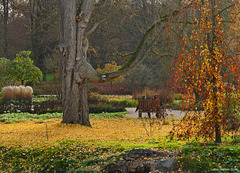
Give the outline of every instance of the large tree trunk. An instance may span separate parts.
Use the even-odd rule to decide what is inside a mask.
[[[78,123],[84,125],[90,126],[88,106],[87,95],[87,86],[86,84],[87,80],[83,78],[80,82],[76,83],[76,69],[87,60],[87,53],[88,43],[86,38],[84,38],[86,28],[88,23],[94,1],[90,0],[86,1],[83,1],[83,5],[86,11],[81,10],[83,12],[80,21],[76,20],[77,14],[76,8],[79,4],[74,0],[60,0],[59,3],[60,27],[60,50],[62,54],[62,91],[63,113],[63,123],[71,123],[75,124]],[[86,12],[89,12],[90,14],[86,14]],[[89,9],[90,11],[87,11]]]
[[[74,72],[76,52],[76,24],[75,20],[76,12],[72,12],[75,11],[75,7],[76,3],[74,0],[69,1],[67,0],[60,0],[59,3],[60,26],[60,50],[62,54],[62,90],[63,117],[63,123],[80,123],[79,113],[80,95],[80,90],[79,85],[75,83],[74,78]]]

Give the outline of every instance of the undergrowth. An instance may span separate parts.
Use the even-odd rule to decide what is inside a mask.
[[[217,173],[226,172],[240,172],[240,146],[238,145],[226,146],[195,146],[191,145],[184,147],[184,148],[182,152],[181,162],[184,170],[188,170],[190,172],[219,172]]]
[[[39,114],[23,113],[7,113],[5,114],[0,114],[0,121],[7,123],[12,123],[21,122],[26,120],[37,119],[47,119],[56,118],[60,118],[62,117],[62,113],[49,113],[38,115]]]
[[[3,172],[56,172],[60,173],[71,172],[100,172],[103,167],[108,164],[116,162],[119,158],[119,156],[123,153],[117,149],[113,148],[103,148],[95,146],[90,143],[75,142],[69,141],[64,141],[47,146],[36,148],[32,148],[10,147],[0,146],[0,155],[3,157],[0,157],[0,171]]]

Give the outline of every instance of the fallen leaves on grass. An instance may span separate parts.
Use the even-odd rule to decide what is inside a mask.
[[[160,120],[155,120],[156,122],[150,126],[148,123],[149,119],[113,118],[95,119],[91,119],[92,129],[91,127],[83,126],[76,124],[65,124],[61,123],[62,119],[58,118],[59,119],[50,119],[46,120],[42,123],[37,123],[37,121],[31,120],[26,121],[17,123],[9,124],[0,123],[0,143],[3,145],[16,145],[29,147],[35,145],[47,143],[51,143],[59,141],[68,140],[83,140],[87,141],[108,142],[117,142],[115,143],[123,142],[144,143],[147,139],[152,138],[156,138],[160,136],[166,136],[172,128],[172,125],[159,126]],[[147,130],[151,128],[151,133]]]

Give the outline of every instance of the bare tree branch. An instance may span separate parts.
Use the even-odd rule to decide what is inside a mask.
[[[167,53],[161,54],[154,50],[151,50],[150,52],[157,56],[159,56],[161,61],[162,61],[163,64],[165,64],[164,59],[163,61],[163,57],[170,56],[175,56],[173,54],[169,54]]]
[[[235,6],[237,4],[232,4],[226,7],[220,11],[215,15],[214,16],[214,17],[220,14],[231,7]]]
[[[113,7],[112,13],[109,14],[106,18],[99,22],[98,22],[89,30],[87,34],[86,34],[84,39],[87,39],[100,25],[106,21],[115,13],[118,6],[119,6],[119,1],[116,5],[116,6]]]
[[[134,52],[129,53],[125,54],[124,55],[118,52],[116,52],[116,55],[121,57],[122,58],[126,58],[132,56]]]
[[[225,42],[224,41],[225,46],[229,49],[232,54],[236,55],[240,55],[240,53],[237,53],[231,49],[229,45]]]

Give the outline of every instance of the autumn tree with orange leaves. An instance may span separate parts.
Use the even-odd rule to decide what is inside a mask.
[[[215,143],[222,143],[222,135],[225,131],[227,127],[227,123],[229,114],[225,111],[224,107],[228,104],[229,100],[226,93],[229,93],[239,100],[239,88],[240,76],[239,71],[240,61],[239,57],[229,51],[230,48],[226,40],[226,30],[229,29],[229,22],[232,24],[239,20],[236,16],[237,12],[238,1],[229,1],[229,4],[222,0],[196,0],[191,2],[191,7],[182,12],[181,26],[178,31],[181,47],[178,54],[174,60],[172,70],[174,73],[172,77],[175,83],[173,87],[175,89],[181,89],[184,94],[183,104],[185,109],[189,111],[179,124],[172,129],[171,133],[171,137],[175,136],[179,138],[189,139],[193,137],[197,140],[201,138],[208,140],[215,140]],[[235,106],[239,107],[240,102],[234,102]]]

